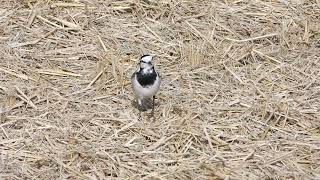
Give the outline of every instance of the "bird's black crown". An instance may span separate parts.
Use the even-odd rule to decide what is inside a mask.
[[[148,54],[143,54],[145,55],[141,56],[140,60],[141,59],[143,58],[151,55]]]

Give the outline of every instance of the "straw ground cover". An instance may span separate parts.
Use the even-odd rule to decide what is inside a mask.
[[[102,1],[95,0],[81,1],[26,1],[2,0],[0,8],[0,97],[1,101],[0,136],[0,179],[60,179],[64,178],[79,179],[131,178],[160,179],[311,179],[320,178],[320,110],[320,69],[320,25],[320,9],[318,0],[233,1],[229,0],[187,1],[154,0]],[[132,106],[133,97],[129,78],[137,66],[138,58],[144,53],[157,54],[156,65],[163,77],[162,87],[157,97],[155,118],[149,118],[150,111],[142,113],[142,119],[138,119],[139,111]]]

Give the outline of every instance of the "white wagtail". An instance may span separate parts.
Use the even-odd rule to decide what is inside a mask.
[[[148,99],[152,98],[152,115],[154,112],[155,98],[155,94],[156,94],[160,87],[160,85],[161,79],[158,73],[155,69],[153,64],[152,63],[153,58],[154,60],[154,56],[150,55],[146,54],[148,55],[143,55],[140,59],[139,64],[140,66],[138,70],[133,73],[131,79],[133,90],[138,102],[138,104],[142,110],[146,110],[146,108],[147,108],[145,103]]]

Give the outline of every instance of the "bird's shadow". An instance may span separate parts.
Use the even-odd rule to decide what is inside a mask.
[[[153,104],[152,103],[153,99],[151,98],[145,98],[143,99],[142,100],[142,105],[140,106],[137,100],[132,100],[131,103],[132,106],[140,111],[146,111],[153,108]],[[154,105],[156,107],[160,104],[156,101],[158,100],[155,100]]]
[[[131,105],[132,103],[132,106],[140,111],[146,111],[153,108],[153,105],[152,98],[144,98],[146,99],[142,99],[142,105],[140,106],[137,101],[138,100],[132,100]],[[155,103],[155,107],[157,105],[156,101]]]

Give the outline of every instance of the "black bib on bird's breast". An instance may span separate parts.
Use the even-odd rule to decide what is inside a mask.
[[[140,71],[137,72],[137,79],[140,85],[144,87],[147,86],[154,84],[155,80],[156,82],[157,75],[154,69],[153,67],[149,72],[145,73],[141,68]]]

